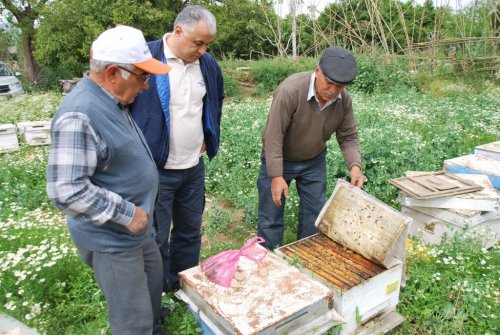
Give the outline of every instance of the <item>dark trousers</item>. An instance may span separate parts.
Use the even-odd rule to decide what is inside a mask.
[[[204,181],[205,175],[203,158],[200,157],[199,164],[189,169],[173,170],[160,169],[159,179],[160,187],[156,211],[157,220],[156,224],[157,232],[156,238],[163,261],[163,290],[166,292],[177,289],[179,285],[178,272],[198,265],[201,245],[201,230],[202,216],[205,204],[205,194]]]
[[[99,253],[78,247],[82,260],[93,269],[95,277],[108,305],[108,316],[112,333],[118,335],[157,335],[162,334],[160,316],[162,289],[162,265],[161,258],[156,242],[152,239],[141,248],[125,252],[111,253]]]
[[[283,161],[283,177],[288,185],[295,178],[299,199],[299,218],[297,234],[297,239],[301,239],[312,235],[318,232],[314,224],[316,219],[326,200],[326,150],[325,150],[312,159],[299,162]],[[282,243],[284,231],[284,223],[283,216],[285,205],[285,196],[282,197],[282,206],[276,206],[272,200],[271,187],[271,178],[267,172],[265,156],[263,151],[261,158],[261,165],[257,182],[259,196],[258,219],[258,236],[263,237],[266,241],[263,245],[272,250]]]

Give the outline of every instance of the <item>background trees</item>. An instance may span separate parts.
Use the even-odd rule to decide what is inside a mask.
[[[425,69],[435,70],[437,65],[450,64],[454,71],[467,72],[473,70],[495,71],[499,69],[497,50],[500,40],[498,24],[500,20],[499,3],[489,0],[474,0],[462,8],[435,7],[432,0],[419,4],[413,1],[391,0],[339,0],[332,3],[319,14],[314,6],[292,16],[280,17],[275,11],[277,1],[285,6],[281,0],[195,0],[191,1],[169,0],[50,0],[0,0],[0,7],[12,26],[20,27],[25,63],[25,72],[30,82],[35,82],[43,74],[47,83],[57,83],[58,78],[80,76],[87,66],[91,41],[103,30],[119,23],[131,25],[143,30],[148,40],[159,38],[165,32],[170,30],[176,15],[187,3],[204,5],[212,11],[218,20],[218,36],[209,49],[218,59],[254,59],[264,57],[283,57],[292,55],[292,23],[295,17],[296,52],[300,56],[318,56],[325,47],[336,44],[340,44],[356,52],[371,55],[384,55],[389,62],[396,57],[408,58],[410,70]]]
[[[41,10],[47,2],[49,0],[36,0],[22,1],[0,0],[0,12],[4,12],[8,21],[16,25],[20,29],[22,45],[21,49],[23,56],[25,73],[28,79],[31,83],[36,83],[40,69],[37,61],[33,55],[35,31],[35,23],[39,18]]]

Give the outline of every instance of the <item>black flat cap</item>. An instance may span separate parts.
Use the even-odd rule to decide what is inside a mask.
[[[357,72],[357,66],[356,61],[351,53],[345,49],[339,46],[336,46],[325,49],[320,59],[319,66],[325,76],[331,83],[341,85],[348,85],[355,79]]]

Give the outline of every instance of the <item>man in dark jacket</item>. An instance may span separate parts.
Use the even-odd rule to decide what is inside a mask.
[[[153,76],[150,81],[150,89],[138,96],[132,108],[132,116],[143,132],[159,169],[160,187],[156,211],[157,242],[162,256],[164,268],[163,288],[166,293],[179,287],[178,272],[185,270],[198,264],[201,244],[201,224],[205,201],[204,186],[204,163],[202,154],[206,151],[210,160],[217,154],[220,138],[220,124],[222,105],[224,94],[222,72],[212,55],[206,52],[209,45],[214,39],[216,34],[216,19],[207,9],[200,6],[187,6],[175,19],[173,32],[165,34],[162,39],[147,43],[154,58],[169,64],[172,69],[167,75]]]

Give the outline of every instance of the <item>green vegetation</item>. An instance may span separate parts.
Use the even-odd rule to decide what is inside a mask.
[[[66,229],[64,217],[49,202],[45,194],[45,168],[49,147],[31,147],[23,144],[19,152],[0,155],[0,310],[21,320],[41,332],[52,335],[109,334],[105,302],[90,271],[80,260]],[[484,82],[480,90],[458,82],[433,80],[440,85],[417,88],[404,85],[390,88],[385,93],[378,89],[371,95],[355,88],[352,94],[364,159],[364,170],[369,180],[365,188],[367,192],[396,208],[397,189],[388,183],[388,179],[399,177],[409,170],[435,171],[442,168],[444,160],[473,152],[474,146],[496,140],[500,137],[500,121],[498,111],[500,100],[500,87],[491,81]],[[407,285],[402,290],[398,310],[408,320],[393,333],[399,334],[496,334],[500,332],[498,319],[500,286],[497,276],[500,253],[498,245],[488,251],[481,249],[472,237],[466,237],[465,242],[454,238],[439,246],[429,247],[414,239],[408,255]],[[209,201],[204,222],[202,260],[223,250],[239,248],[256,232],[257,192],[255,184],[260,162],[261,146],[260,134],[266,120],[270,98],[240,98],[226,100],[222,123],[222,141],[219,155],[207,165],[206,182]],[[28,95],[0,102],[0,123],[15,123],[19,121],[51,119],[62,97],[57,93]],[[165,325],[172,334],[197,334],[199,330],[194,319],[185,306],[169,294],[162,301],[174,311]],[[341,153],[332,139],[328,156],[329,193],[333,189],[335,178],[346,178],[347,174]],[[294,241],[298,206],[296,191],[293,185],[287,205],[285,244]],[[242,63],[230,65],[222,66],[241,76],[251,76],[234,70]]]
[[[79,78],[87,67],[91,43],[101,31],[117,24],[133,25],[143,31],[147,40],[157,39],[172,28],[174,18],[186,4],[202,4],[213,12],[218,22],[217,35],[209,50],[220,60],[254,60],[269,57],[306,57],[317,58],[324,48],[334,45],[341,45],[361,55],[378,56],[382,61],[391,63],[396,58],[405,60],[408,66],[399,73],[390,73],[395,76],[414,71],[436,73],[481,73],[492,74],[498,70],[498,2],[488,0],[444,2],[390,0],[355,0],[333,1],[320,12],[315,6],[307,7],[303,1],[291,0],[287,3],[301,4],[302,11],[280,17],[281,11],[288,12],[287,4],[277,0],[254,1],[250,0],[197,0],[193,1],[171,0],[151,1],[121,0],[30,0],[19,2],[1,0],[0,7],[3,22],[8,22],[9,27],[0,33],[0,55],[3,61],[18,63],[22,68],[26,92],[31,85],[38,88],[56,87],[59,79]],[[17,46],[17,54],[11,54],[5,51],[10,46]],[[374,90],[371,85],[362,90]],[[265,91],[274,86],[264,86]],[[277,81],[269,77],[271,83]]]

